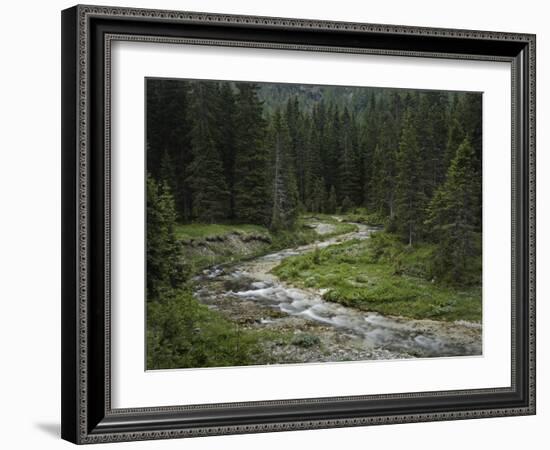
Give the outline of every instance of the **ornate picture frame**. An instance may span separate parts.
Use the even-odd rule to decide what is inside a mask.
[[[77,444],[339,427],[535,414],[535,35],[523,34],[280,18],[226,15],[79,5],[62,11],[62,437]],[[269,400],[129,408],[112,408],[111,301],[111,153],[110,103],[111,99],[111,45],[117,41],[202,45],[376,55],[505,62],[511,64],[512,208],[511,367],[511,386],[471,389]]]

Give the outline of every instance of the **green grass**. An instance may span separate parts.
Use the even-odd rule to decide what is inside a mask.
[[[236,324],[222,316],[222,314],[199,303],[187,289],[169,290],[157,301],[147,303],[147,369],[156,369],[217,367],[273,364],[279,362],[271,352],[264,350],[266,343],[282,346],[292,345],[305,348],[320,346],[319,337],[304,333],[296,336],[292,331],[284,331],[264,329],[251,329]]]
[[[334,231],[321,235],[317,235],[316,238],[322,240],[342,234],[349,233],[357,230],[357,226],[353,224],[349,223],[343,222],[343,217],[336,215],[318,213],[316,214],[309,214],[303,215],[300,219],[301,223],[308,226],[317,222],[327,223],[334,227]]]
[[[373,226],[382,226],[386,224],[387,218],[382,214],[374,212],[369,212],[366,208],[362,208],[358,207],[353,210],[348,212],[343,215],[344,220],[360,223]]]
[[[300,217],[294,229],[281,231],[274,233],[262,226],[249,224],[222,224],[218,223],[212,224],[199,223],[179,224],[176,225],[176,239],[183,241],[198,240],[219,237],[234,233],[243,234],[256,234],[268,236],[279,244],[302,245],[317,240],[323,240],[338,235],[354,231],[358,228],[352,224],[340,222],[331,215],[323,214],[310,214]],[[322,235],[317,234],[309,225],[314,222],[321,222],[330,224],[335,227],[333,232]]]
[[[351,241],[307,254],[288,258],[272,271],[282,279],[298,286],[326,289],[323,295],[324,299],[363,310],[378,312],[382,314],[403,316],[413,318],[426,318],[451,321],[458,320],[481,321],[481,286],[455,287],[447,286],[430,281],[418,276],[409,275],[406,269],[397,274],[394,265],[377,258],[371,240],[364,241]],[[421,256],[407,255],[408,260],[400,263],[413,265]],[[420,247],[419,252],[429,253],[430,249]]]
[[[185,244],[194,244],[184,246],[183,255],[183,263],[187,279],[207,267],[219,264],[232,263],[245,259],[256,257],[286,248],[295,247],[356,230],[356,225],[341,223],[329,215],[301,216],[293,229],[274,232],[262,226],[246,224],[206,224],[202,223],[180,224],[176,225],[176,239]],[[315,221],[333,224],[335,228],[331,233],[320,235],[309,225]],[[234,239],[231,243],[224,238],[232,234],[239,234],[243,237],[241,245],[236,245]],[[247,244],[247,238],[252,238]]]
[[[256,364],[258,360],[268,360],[270,356],[263,351],[257,335],[239,327],[226,319],[219,313],[198,302],[189,291],[183,290],[166,291],[159,301],[147,303],[147,369],[156,369],[238,366]]]
[[[267,228],[257,225],[243,224],[214,224],[193,223],[189,224],[178,224],[176,227],[176,238],[180,240],[186,241],[194,239],[202,239],[214,236],[221,236],[232,233],[257,233],[266,235],[269,233]]]

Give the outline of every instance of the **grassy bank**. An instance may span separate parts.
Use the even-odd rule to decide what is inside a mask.
[[[346,213],[343,217],[346,221],[359,223],[372,226],[376,226],[380,227],[385,225],[387,221],[387,217],[382,214],[374,212],[370,212],[365,208],[358,207]]]
[[[333,216],[319,214],[315,215],[302,216],[299,220],[294,229],[274,232],[262,226],[243,224],[203,224],[199,223],[185,224],[177,224],[176,229],[176,237],[181,245],[182,264],[185,268],[187,278],[210,266],[221,264],[237,262],[241,260],[259,256],[272,252],[330,238],[342,234],[354,231],[356,227],[348,223],[342,223]],[[319,234],[316,230],[316,226],[320,223],[324,224],[327,229],[324,234]]]
[[[351,241],[306,254],[288,258],[274,269],[274,273],[282,279],[298,286],[326,289],[323,295],[324,299],[363,310],[414,318],[426,318],[453,321],[458,320],[481,321],[481,289],[480,285],[462,286],[448,286],[429,279],[432,247],[428,246],[420,246],[408,249],[404,254],[391,255],[391,251],[396,252],[396,248],[382,239],[391,241],[392,238],[380,233],[375,238],[362,241]],[[392,258],[399,262],[391,263]]]
[[[161,301],[147,302],[147,368],[155,369],[238,366],[277,363],[275,357],[265,349],[267,343],[285,346],[307,347],[318,344],[314,336],[302,335],[297,337],[290,332],[249,329],[231,321],[218,312],[199,303],[193,296],[190,284],[179,289],[168,290],[163,293]],[[205,268],[213,265],[234,262],[286,248],[305,244],[356,230],[355,226],[340,222],[331,216],[302,216],[294,230],[282,231],[275,233],[261,226],[236,224],[195,224],[176,225],[176,235],[181,251],[181,258],[187,280]],[[326,234],[319,235],[314,226],[320,222],[330,225]]]
[[[161,302],[148,302],[147,307],[147,366],[149,370],[161,369],[240,366],[271,364],[280,362],[268,349],[270,345],[285,347],[290,346],[305,348],[320,346],[320,341],[317,336],[306,333],[296,334],[290,331],[249,328],[233,322],[217,311],[199,303],[193,296],[190,289],[176,289],[166,294]]]
[[[268,231],[265,227],[247,224],[213,224],[192,223],[188,224],[178,224],[176,227],[176,238],[183,241],[190,242],[190,241],[203,239],[214,236],[223,236],[232,233],[252,234],[257,233],[268,235]]]

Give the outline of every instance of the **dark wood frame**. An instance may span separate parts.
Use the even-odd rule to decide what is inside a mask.
[[[89,6],[76,6],[62,12],[62,438],[77,443],[86,443],[273,431],[533,414],[535,410],[535,35],[289,19]],[[446,58],[509,61],[512,65],[512,328],[512,385],[505,388],[326,398],[258,402],[127,409],[111,409],[110,396],[110,43],[114,40],[135,40],[286,49]]]

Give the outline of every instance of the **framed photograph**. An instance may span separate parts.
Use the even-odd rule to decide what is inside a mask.
[[[77,6],[62,11],[62,437],[76,444],[535,414],[535,35],[90,6]]]

